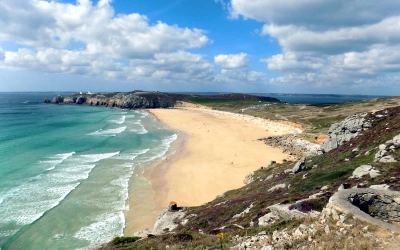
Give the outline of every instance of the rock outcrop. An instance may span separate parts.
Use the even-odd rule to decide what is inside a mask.
[[[146,229],[135,233],[134,235],[140,237],[147,237],[148,234],[158,235],[169,232],[173,230],[179,225],[179,221],[180,221],[186,216],[185,212],[181,210],[177,211],[171,211],[167,209],[164,209],[159,215],[154,225],[153,229]]]
[[[54,97],[51,102],[51,103],[60,104],[58,103],[63,103],[64,101],[64,97],[60,95],[59,95],[55,97]]]
[[[393,139],[385,142],[384,144],[380,144],[378,147],[378,152],[375,154],[374,159],[375,162],[382,162],[384,163],[397,162],[394,155],[395,151],[399,149],[400,143],[400,135],[396,135],[398,136],[393,137]]]
[[[263,138],[264,143],[271,146],[280,148],[284,150],[284,152],[288,152],[298,156],[301,157],[307,156],[308,157],[318,155],[320,151],[320,145],[318,144],[312,143],[304,139],[298,137],[297,135],[291,134],[292,135],[287,135],[272,137]]]
[[[357,136],[362,131],[372,127],[371,123],[365,119],[367,113],[358,114],[349,116],[339,123],[332,124],[328,132],[329,138],[321,145],[321,149],[323,152],[327,152],[341,145],[345,142]]]
[[[105,96],[105,95],[88,94],[78,95],[74,95],[67,97],[58,96],[53,98],[52,103],[59,104],[74,104],[96,106],[116,107],[128,109],[155,108],[164,108],[173,107],[176,101],[170,97],[158,92],[132,92],[130,93],[117,93],[119,94]]]

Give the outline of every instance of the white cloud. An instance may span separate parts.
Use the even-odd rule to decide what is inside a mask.
[[[4,62],[5,56],[5,54],[1,47],[0,48],[0,64],[3,60]]]
[[[380,84],[394,79],[390,74],[399,72],[400,58],[399,54],[400,34],[400,6],[397,1],[392,0],[384,1],[367,1],[359,0],[351,1],[339,0],[335,1],[313,0],[306,0],[302,1],[292,0],[283,1],[263,0],[250,1],[244,0],[231,0],[230,6],[231,16],[236,18],[240,16],[265,22],[260,34],[277,40],[282,49],[281,53],[260,60],[266,63],[269,70],[282,71],[285,75],[271,79],[271,83],[290,84],[303,84],[319,87],[339,85],[359,87],[363,84],[373,85],[373,80]]]
[[[315,57],[307,57],[299,58],[294,52],[288,52],[283,54],[278,54],[266,59],[262,59],[261,62],[267,62],[269,70],[291,70],[295,71],[300,70],[315,70],[320,69],[324,66],[324,62],[322,59]]]
[[[334,29],[346,27],[351,27],[374,24],[388,17],[398,15],[400,11],[400,6],[397,0],[375,1],[355,0],[351,1],[341,0],[330,1],[322,0],[287,0],[283,1],[269,0],[255,0],[251,1],[245,0],[231,0],[230,6],[231,10],[231,16],[236,17],[241,16],[281,26],[290,25],[295,25],[301,27],[306,27],[312,30],[319,30]]]
[[[238,54],[227,54],[229,55],[224,54],[220,54],[214,57],[214,63],[224,69],[242,68],[247,66],[248,56],[246,53],[242,53]]]
[[[259,72],[249,71],[247,67],[248,55],[244,53],[225,55],[217,55],[212,62],[203,55],[187,52],[188,49],[202,48],[212,43],[204,30],[193,28],[188,28],[171,25],[161,22],[151,23],[147,17],[137,13],[116,15],[111,4],[112,0],[100,0],[95,4],[89,0],[78,0],[76,4],[69,4],[56,1],[32,0],[3,0],[0,4],[0,41],[9,41],[21,48],[0,53],[0,68],[6,69],[39,71],[46,72],[72,74],[145,83],[216,83],[259,83],[265,80],[265,75]],[[215,72],[215,63],[224,69],[220,72]]]
[[[214,57],[214,64],[222,68],[221,69],[220,73],[215,76],[215,81],[220,82],[225,82],[234,83],[241,84],[239,83],[260,84],[265,83],[266,78],[266,74],[262,72],[249,71],[247,64],[249,60],[248,54],[244,53],[240,53],[238,54],[220,54]]]
[[[0,16],[0,36],[0,40],[11,40],[17,43],[38,48],[66,48],[72,40],[82,42],[86,45],[88,51],[93,54],[102,54],[111,57],[127,58],[150,57],[155,53],[166,52],[173,50],[203,47],[211,42],[205,34],[205,30],[182,28],[175,25],[168,25],[161,22],[151,25],[146,16],[138,14],[121,15],[115,16],[113,9],[106,0],[100,1],[95,7],[89,0],[80,0],[77,5],[43,1],[5,0],[0,6],[0,12],[5,14]]]
[[[363,51],[368,49],[371,45],[378,44],[396,44],[400,43],[400,16],[387,18],[375,24],[364,26],[321,31],[311,31],[311,30],[293,25],[285,26],[278,26],[271,24],[264,25],[262,32],[263,35],[269,35],[278,39],[278,40],[285,50],[310,53],[315,54],[330,55],[343,53],[351,51]]]
[[[150,77],[163,80],[169,82],[173,81],[178,82],[204,82],[204,83],[212,81],[214,74],[213,65],[208,62],[204,59],[204,56],[183,51],[179,51],[172,53],[165,53],[155,54],[152,59],[137,59],[131,60],[130,67],[133,69],[129,77],[133,79],[143,77]]]

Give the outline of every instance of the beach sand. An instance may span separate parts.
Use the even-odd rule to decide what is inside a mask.
[[[247,117],[241,118],[234,114],[216,112],[211,110],[191,109],[158,109],[148,110],[171,129],[176,130],[180,133],[180,139],[173,145],[177,153],[165,159],[162,163],[147,170],[144,176],[150,181],[153,191],[153,197],[148,197],[146,201],[141,201],[138,208],[138,204],[131,204],[131,209],[135,207],[135,215],[129,216],[125,235],[131,235],[136,231],[152,227],[157,215],[162,209],[167,208],[170,201],[175,201],[180,206],[197,206],[213,200],[216,196],[226,191],[239,188],[245,185],[243,181],[246,175],[262,166],[267,166],[271,160],[281,162],[290,156],[279,149],[268,146],[258,139],[263,137],[279,135],[297,130],[286,125],[272,122],[260,123],[260,120],[253,121]],[[133,217],[141,214],[146,215],[146,209],[148,213],[146,219],[131,221]],[[147,206],[153,208],[153,212],[144,208]],[[138,210],[143,209],[143,214]]]

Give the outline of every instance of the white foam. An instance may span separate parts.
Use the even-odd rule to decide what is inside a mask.
[[[46,158],[49,160],[45,160],[39,162],[42,163],[56,165],[61,163],[67,159],[75,154],[75,152],[69,152],[71,153],[57,154],[56,155]]]
[[[148,132],[140,122],[136,122],[132,124],[136,125],[134,126],[136,127],[130,130],[130,131],[135,133],[136,134],[144,134],[148,133]]]
[[[178,138],[178,135],[176,134],[175,134],[171,135],[171,136],[167,138],[162,140],[163,144],[168,145],[169,145]]]
[[[116,120],[111,120],[110,122],[118,124],[123,124],[125,121],[126,117],[124,114],[120,119]]]
[[[54,165],[53,167],[51,167],[45,170],[50,171],[56,168],[55,167]]]
[[[145,150],[141,150],[134,152],[121,154],[114,158],[122,160],[128,160],[132,161],[138,156],[142,154],[144,154],[148,151],[150,150],[148,149],[143,149]]]
[[[124,215],[121,210],[119,212],[103,214],[94,219],[98,222],[93,223],[86,227],[81,228],[74,236],[76,238],[86,240],[93,244],[100,242],[106,242],[111,240],[114,235],[121,236],[123,235],[123,230],[125,227],[125,220]]]
[[[121,133],[125,131],[126,130],[126,126],[122,126],[124,127],[121,127],[113,129],[109,129],[103,130],[101,129],[91,133],[88,135],[101,136],[116,136],[116,135]]]
[[[165,158],[165,154],[167,153],[171,143],[177,139],[177,134],[173,134],[165,139],[163,139],[161,144],[151,150],[144,158],[143,162],[149,162],[157,159],[161,159]]]
[[[17,187],[7,190],[6,194],[1,194],[2,198],[2,202],[0,208],[0,224],[5,223],[15,223],[20,226],[29,224],[40,218],[48,210],[56,206],[73,190],[81,183],[81,181],[88,178],[90,173],[95,167],[95,163],[105,159],[110,158],[120,153],[114,151],[113,153],[77,155],[63,162],[63,164],[49,172],[45,172],[37,176]]]
[[[87,163],[94,163],[105,159],[110,158],[119,154],[121,152],[119,151],[117,152],[107,153],[99,154],[95,154],[81,155],[74,159],[76,161]]]

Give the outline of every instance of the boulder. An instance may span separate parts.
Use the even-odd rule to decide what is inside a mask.
[[[380,173],[379,171],[374,169],[373,166],[369,165],[361,165],[360,167],[356,168],[353,172],[352,176],[349,178],[353,178],[358,179],[366,175],[370,175],[371,178],[375,178],[375,177],[380,175]]]
[[[394,137],[392,141],[393,141],[393,144],[397,146],[400,145],[400,135],[398,135]]]
[[[303,170],[305,166],[305,158],[304,158],[300,160],[294,165],[293,169],[293,173],[295,173],[295,174]]]
[[[282,189],[286,187],[286,184],[284,183],[282,184],[278,184],[274,186],[269,189],[268,188],[268,192],[273,192],[279,189]]]
[[[51,103],[51,102],[48,98],[44,98],[44,103]]]

